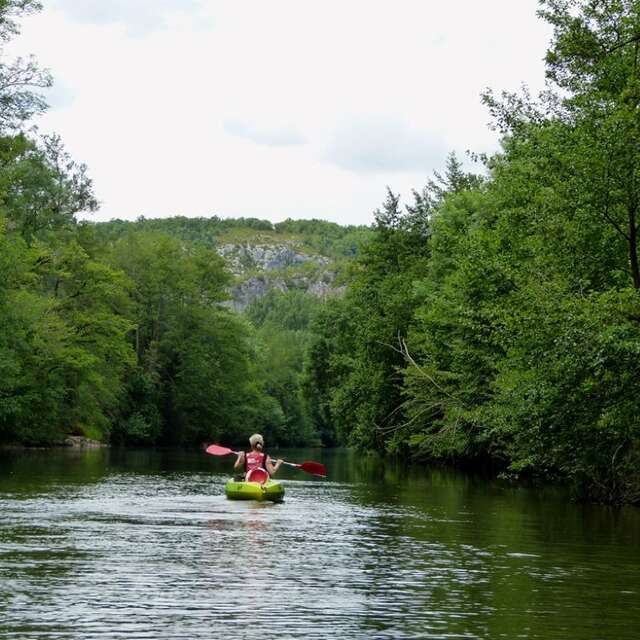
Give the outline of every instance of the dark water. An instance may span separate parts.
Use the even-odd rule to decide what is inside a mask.
[[[327,464],[330,480],[318,481],[297,470],[285,470],[286,500],[280,505],[227,501],[222,490],[233,460],[213,458],[198,452],[83,451],[0,452],[0,639],[172,638],[423,638],[640,639],[640,510],[574,506],[560,491],[527,490],[439,469],[406,469],[386,463],[359,460],[347,452],[291,451],[286,454],[291,461],[318,460]]]

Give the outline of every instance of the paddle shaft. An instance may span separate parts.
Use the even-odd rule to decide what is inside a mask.
[[[283,460],[282,463],[302,470],[313,475],[320,477],[326,477],[326,470],[323,464],[315,462],[306,462],[299,464],[288,462]],[[214,444],[207,447],[206,451],[208,454],[221,456],[230,454],[239,455],[240,452],[237,452],[231,449]]]

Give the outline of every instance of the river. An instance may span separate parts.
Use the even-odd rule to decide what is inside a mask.
[[[234,459],[212,457],[199,452],[100,450],[0,451],[0,639],[76,639],[347,638],[351,639],[418,638],[605,640],[637,640],[640,636],[640,509],[573,505],[561,489],[526,488],[454,471],[359,458],[348,451],[296,450],[276,452],[292,461],[317,460],[326,464],[330,477],[322,481],[295,469],[280,469],[287,496],[282,504],[228,501],[223,489]]]

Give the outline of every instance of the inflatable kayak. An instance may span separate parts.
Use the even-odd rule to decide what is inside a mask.
[[[248,500],[266,500],[278,502],[283,500],[285,491],[283,485],[276,481],[270,479],[263,483],[246,481],[238,481],[232,479],[227,482],[225,486],[225,493],[229,499]]]
[[[272,480],[264,469],[254,469],[248,472],[246,479],[242,480],[233,479],[228,481],[225,486],[225,490],[227,497],[231,499],[258,500],[268,500],[276,502],[281,501],[284,496],[284,488],[279,482]]]

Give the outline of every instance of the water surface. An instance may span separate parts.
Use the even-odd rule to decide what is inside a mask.
[[[74,451],[0,452],[0,639],[76,639],[330,638],[512,638],[574,640],[600,639],[635,640],[640,637],[640,510],[574,505],[562,491],[526,489],[452,471],[361,460],[347,451],[279,451],[292,461],[317,460],[327,464],[330,478],[324,482],[293,469],[280,470],[287,492],[284,504],[227,501],[223,490],[233,459],[209,457],[200,452]]]

